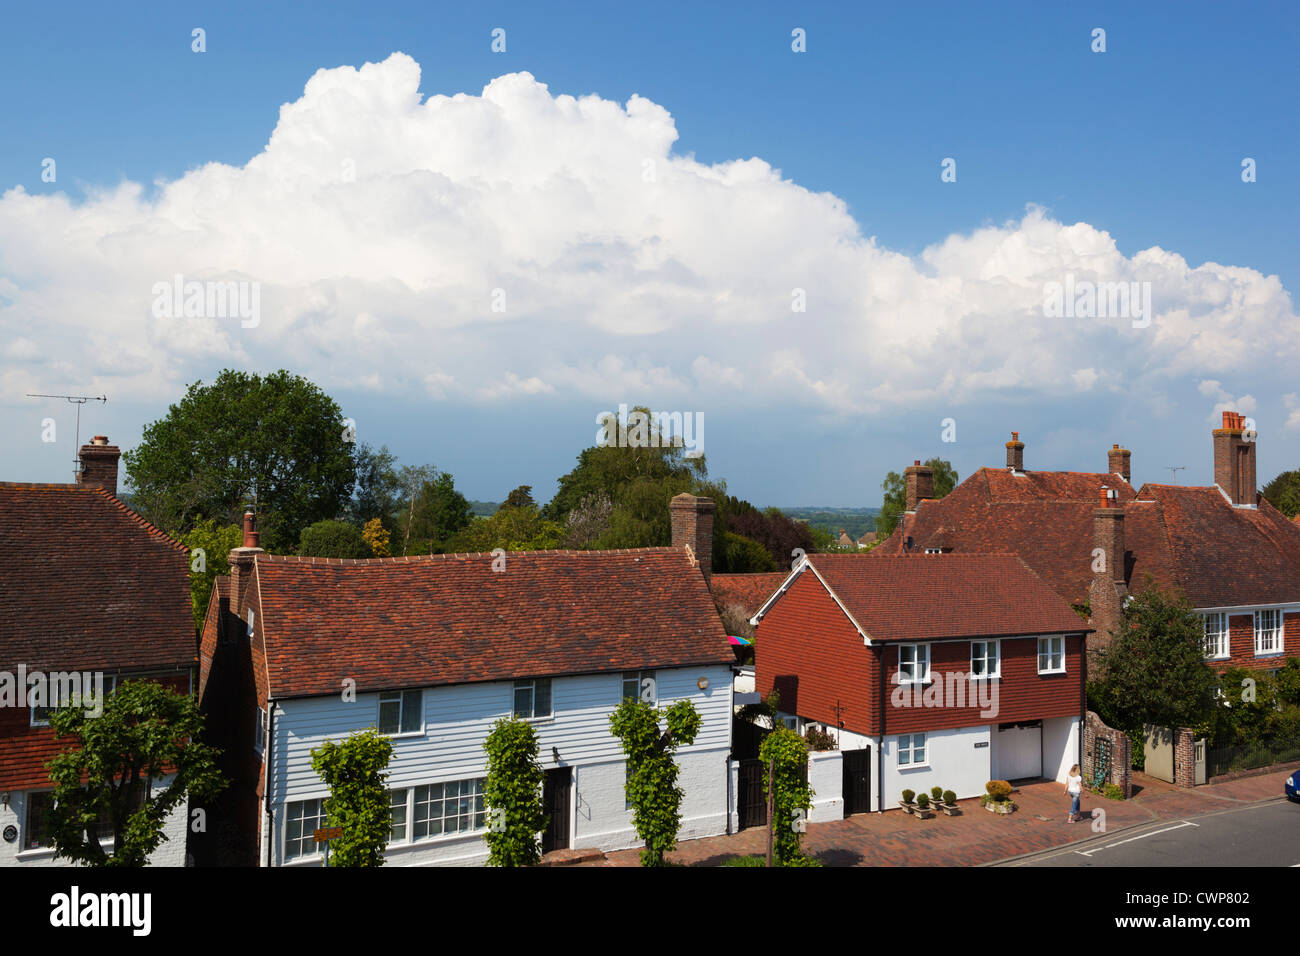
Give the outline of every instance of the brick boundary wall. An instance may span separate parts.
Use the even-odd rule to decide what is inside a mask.
[[[1132,765],[1131,742],[1126,734],[1105,724],[1096,713],[1088,710],[1084,726],[1082,768],[1086,786],[1091,786],[1095,772],[1094,762],[1095,744],[1098,739],[1110,740],[1111,745],[1111,767],[1107,781],[1120,787],[1125,799],[1132,797]]]
[[[1173,757],[1174,767],[1174,786],[1181,788],[1190,788],[1195,786],[1194,745],[1194,734],[1189,728],[1174,728],[1174,752]]]

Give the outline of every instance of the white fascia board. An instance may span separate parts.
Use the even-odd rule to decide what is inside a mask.
[[[761,619],[776,602],[792,585],[797,577],[806,570],[811,570],[826,591],[836,603],[864,640],[865,646],[874,646],[870,636],[855,618],[810,561],[806,554],[799,562],[778,590],[759,610],[750,621],[751,625],[757,626]]]

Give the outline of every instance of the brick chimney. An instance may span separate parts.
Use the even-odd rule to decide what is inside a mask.
[[[1108,452],[1108,474],[1123,476],[1125,481],[1131,484],[1131,470],[1130,465],[1131,451],[1127,449],[1122,449],[1116,442]]]
[[[1012,431],[1012,440],[1006,443],[1007,457],[1007,466],[1009,470],[1020,472],[1024,470],[1023,459],[1024,442],[1019,441],[1018,432]]]
[[[918,460],[914,460],[914,465],[905,468],[905,510],[909,512],[915,512],[920,501],[934,496],[933,468],[924,465]]]
[[[259,544],[260,533],[255,528],[255,517],[253,511],[245,511],[243,522],[243,538],[241,546],[230,551],[228,557],[232,578],[229,609],[232,614],[245,619],[246,593],[251,579],[257,555],[266,554]]]
[[[1090,587],[1091,623],[1096,630],[1089,642],[1090,648],[1105,647],[1119,627],[1123,603],[1127,594],[1125,575],[1125,555],[1124,510],[1119,504],[1117,492],[1102,485],[1097,509],[1093,511],[1094,525],[1093,550],[1089,557],[1093,575]]]
[[[1222,414],[1222,427],[1213,431],[1214,459],[1214,481],[1235,505],[1256,505],[1256,491],[1255,434],[1245,434],[1245,416],[1225,410]]]
[[[671,542],[673,547],[687,547],[703,572],[706,582],[710,580],[712,568],[712,538],[715,503],[710,499],[683,493],[674,497],[670,503],[671,531]]]
[[[77,477],[77,483],[101,488],[116,497],[118,465],[121,453],[118,446],[110,445],[106,436],[94,436],[88,444],[82,446],[79,452],[80,468]]]

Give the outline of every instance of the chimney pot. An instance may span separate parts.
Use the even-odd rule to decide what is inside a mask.
[[[920,460],[915,460],[915,464],[905,469],[904,481],[905,485],[905,512],[915,512],[921,500],[934,497],[933,469],[926,465],[922,465]]]
[[[1108,452],[1108,463],[1107,470],[1109,474],[1122,476],[1126,482],[1131,483],[1131,452],[1115,443]]]

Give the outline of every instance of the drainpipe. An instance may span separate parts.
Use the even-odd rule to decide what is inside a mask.
[[[271,795],[271,763],[274,735],[275,703],[273,699],[267,699],[267,739],[264,751],[264,798],[265,812],[267,819],[267,832],[263,838],[265,865],[268,869],[271,865],[271,847],[274,831],[274,825]]]

